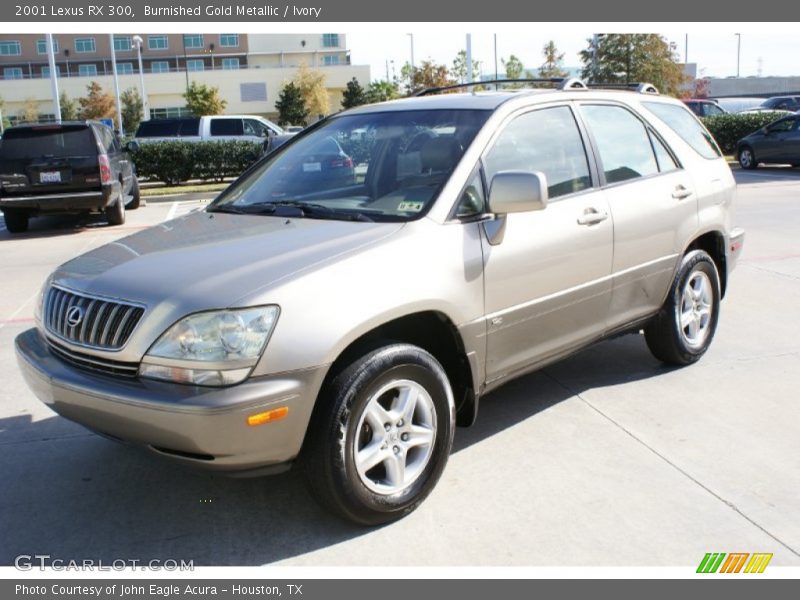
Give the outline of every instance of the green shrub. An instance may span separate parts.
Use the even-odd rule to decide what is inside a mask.
[[[239,175],[258,159],[261,153],[261,145],[254,142],[232,140],[216,142],[188,142],[175,140],[140,144],[139,148],[132,156],[138,176],[158,180],[171,185],[192,179],[213,180],[221,181],[224,177],[235,177]]]
[[[735,113],[701,118],[704,124],[725,154],[732,154],[736,152],[736,145],[739,140],[757,130],[789,113],[781,112],[762,112],[760,113],[739,114]]]

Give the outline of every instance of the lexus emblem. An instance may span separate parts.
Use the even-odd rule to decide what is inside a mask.
[[[66,315],[66,321],[67,325],[71,327],[75,327],[79,325],[82,321],[84,314],[84,309],[80,306],[74,305],[67,310]]]

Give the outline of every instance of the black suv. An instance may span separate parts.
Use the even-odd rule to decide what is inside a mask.
[[[29,218],[40,214],[104,212],[109,225],[120,225],[124,223],[126,209],[137,209],[140,202],[140,193],[134,167],[128,152],[134,147],[124,147],[112,129],[100,122],[88,121],[45,124],[30,124],[7,128],[0,141],[0,207],[4,214],[6,227],[11,234],[27,231]]]

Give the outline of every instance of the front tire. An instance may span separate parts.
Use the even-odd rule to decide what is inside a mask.
[[[721,294],[718,271],[713,260],[704,250],[694,250],[685,255],[672,285],[667,299],[659,312],[644,330],[646,343],[654,356],[664,363],[683,366],[694,363],[706,352],[714,336],[718,320]]]
[[[4,219],[7,230],[11,233],[23,233],[28,230],[29,220],[29,216],[26,211],[19,209],[4,209],[3,212]]]
[[[302,461],[310,490],[321,504],[347,520],[363,525],[376,525],[396,520],[412,512],[430,493],[444,470],[452,445],[455,421],[453,395],[444,369],[434,357],[421,348],[406,344],[390,344],[368,353],[354,361],[333,378],[323,391],[308,431]]]
[[[758,164],[756,157],[752,148],[748,146],[744,146],[738,150],[738,161],[741,167],[741,168],[751,170],[757,168]]]

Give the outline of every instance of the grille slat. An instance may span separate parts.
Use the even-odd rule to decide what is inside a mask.
[[[48,331],[58,337],[73,344],[102,349],[115,350],[125,345],[144,314],[144,308],[135,304],[122,301],[111,300],[72,292],[58,287],[51,287],[46,300],[43,321]],[[72,307],[79,307],[83,313],[80,322],[73,326],[66,321]]]
[[[120,376],[128,378],[133,378],[137,377],[139,365],[136,363],[108,360],[72,351],[48,339],[48,346],[53,354],[64,361],[74,366],[82,369],[117,377]]]

